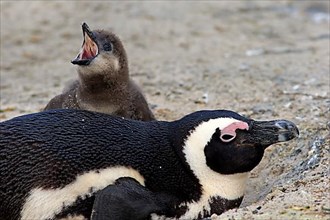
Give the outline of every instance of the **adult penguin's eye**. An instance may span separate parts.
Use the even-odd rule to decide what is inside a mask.
[[[236,135],[226,134],[222,135],[221,134],[220,139],[224,142],[229,142],[235,139]]]
[[[107,42],[103,44],[103,49],[106,51],[111,51],[112,49],[112,44],[108,42]]]

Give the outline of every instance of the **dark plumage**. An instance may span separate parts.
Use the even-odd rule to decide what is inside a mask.
[[[174,206],[176,201],[175,197],[172,197],[163,193],[156,193],[149,190],[134,179],[125,177],[117,179],[114,184],[107,187],[99,192],[95,197],[95,201],[93,206],[92,217],[93,220],[104,220],[108,219],[115,220],[143,220],[148,218],[152,212],[160,215],[164,215],[172,212],[174,216]]]
[[[171,122],[157,121],[145,122],[125,119],[105,114],[79,110],[63,109],[42,112],[19,117],[0,123],[0,214],[5,219],[12,220],[20,218],[50,219],[71,216],[83,216],[87,218],[91,216],[95,193],[102,192],[94,207],[96,213],[103,212],[106,205],[101,200],[112,201],[107,208],[118,207],[118,216],[113,212],[112,220],[124,215],[125,207],[134,207],[132,212],[142,216],[151,214],[154,218],[156,214],[185,219],[191,219],[209,216],[214,213],[219,214],[231,208],[238,207],[244,195],[244,187],[249,171],[259,163],[266,147],[277,142],[290,140],[299,134],[295,124],[284,120],[270,121],[255,121],[225,110],[195,112],[179,120]],[[115,181],[122,177],[130,177],[137,181],[120,182]],[[135,202],[133,194],[142,199],[140,203]],[[145,204],[145,209],[134,208]],[[119,194],[123,197],[106,197]]]
[[[122,117],[146,121],[154,120],[155,119],[141,91],[138,87],[129,77],[129,71],[127,57],[124,47],[120,39],[114,34],[110,32],[102,30],[91,31],[85,22],[82,26],[83,31],[84,41],[81,51],[72,63],[78,66],[77,70],[79,79],[73,82],[64,89],[63,93],[54,97],[46,106],[44,110],[55,109],[81,109],[109,114],[117,115]]]

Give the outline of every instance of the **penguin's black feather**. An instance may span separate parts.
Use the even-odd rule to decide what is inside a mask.
[[[158,194],[151,191],[137,182],[137,181],[131,178],[124,177],[117,180],[114,185],[109,186],[97,193],[93,209],[92,220],[106,220],[110,219],[115,220],[128,220],[132,219],[141,220],[148,219],[152,213],[163,215],[171,213],[173,217],[176,214],[173,208],[176,201],[175,197],[164,194],[165,193]],[[111,208],[109,208],[109,204],[111,204]]]
[[[60,110],[53,110],[22,116],[0,124],[0,156],[1,160],[0,171],[0,191],[1,195],[0,212],[9,214],[3,216],[18,216],[21,207],[30,190],[37,186],[46,189],[62,187],[75,180],[76,176],[90,170],[101,169],[116,165],[129,166],[139,171],[146,180],[145,185],[154,192],[169,192],[177,197],[180,201],[198,199],[201,193],[198,181],[192,174],[188,175],[173,148],[172,137],[176,123],[172,123],[158,121],[146,122],[130,120],[124,120],[118,117],[114,116],[80,110],[62,109]],[[196,118],[187,119],[195,121]]]

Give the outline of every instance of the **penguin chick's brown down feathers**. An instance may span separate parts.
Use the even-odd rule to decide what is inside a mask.
[[[147,102],[141,91],[138,87],[129,77],[129,72],[127,58],[125,50],[119,38],[111,32],[100,30],[91,31],[85,22],[82,26],[84,40],[81,51],[73,61],[71,62],[78,66],[78,80],[74,81],[64,89],[63,93],[54,97],[47,105],[44,110],[66,108],[75,109],[81,109],[115,115],[136,120],[150,121],[155,119],[151,111],[148,106]]]

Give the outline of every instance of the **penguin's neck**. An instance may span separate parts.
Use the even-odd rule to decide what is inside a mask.
[[[224,175],[218,174],[213,176],[206,173],[206,177],[210,179],[199,177],[202,185],[202,194],[198,201],[189,202],[180,204],[179,207],[182,206],[187,207],[187,211],[179,218],[186,219],[192,219],[209,216],[214,213],[216,214],[220,214],[229,209],[237,207],[241,204],[244,194],[246,183],[249,173],[238,173],[240,174]]]
[[[78,71],[79,77],[79,84],[80,90],[89,93],[97,94],[100,93],[107,93],[107,94],[120,91],[120,90],[124,90],[126,89],[129,82],[129,79],[128,72],[123,70],[122,71],[115,73],[102,72],[96,73],[89,73],[91,74],[82,73]]]

